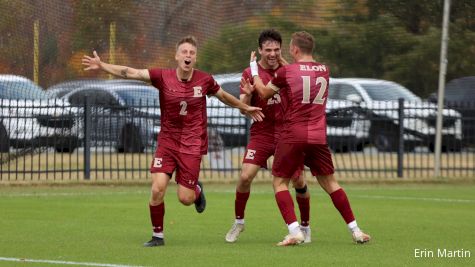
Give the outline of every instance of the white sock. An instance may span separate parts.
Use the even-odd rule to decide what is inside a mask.
[[[288,225],[288,227],[289,233],[293,235],[297,234],[300,230],[300,226],[298,222],[294,222]]]
[[[360,231],[360,230],[357,224],[356,220],[353,221],[349,223],[348,224],[348,229],[352,232]]]
[[[309,229],[310,228],[309,224],[308,226],[304,226],[300,225],[300,228],[303,229]]]
[[[244,224],[245,222],[245,220],[243,219],[235,219],[235,223],[238,224]]]
[[[164,236],[163,232],[158,232],[160,233],[153,232],[153,236],[155,237],[164,238]]]

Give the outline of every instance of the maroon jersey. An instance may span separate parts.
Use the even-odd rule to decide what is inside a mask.
[[[261,122],[257,121],[252,123],[250,130],[251,139],[264,143],[269,144],[275,143],[280,133],[280,128],[282,127],[283,117],[283,110],[281,106],[281,99],[279,94],[276,94],[271,98],[267,100],[263,100],[255,90],[252,94],[251,102],[251,106],[260,107],[265,117]],[[265,85],[274,77],[274,75],[276,70],[262,68],[258,63],[259,76]],[[252,79],[250,68],[246,68],[242,74],[243,79],[249,79],[253,84],[253,77]],[[244,92],[241,87],[241,94],[245,93]]]
[[[275,76],[271,81],[270,85],[275,91],[279,92],[283,103],[284,111],[284,124],[282,130],[281,142],[289,143],[297,143],[326,144],[326,116],[325,109],[328,92],[329,78],[329,70],[327,66],[316,62],[297,62],[280,68],[276,71]]]
[[[194,70],[190,81],[183,82],[178,80],[176,73],[176,69],[157,69],[149,69],[151,84],[159,90],[159,96],[161,115],[161,129],[158,138],[159,145],[182,153],[191,154],[206,154],[208,146],[207,127],[206,99],[206,95],[213,95],[217,93],[220,87],[212,77],[211,75],[198,70]]]

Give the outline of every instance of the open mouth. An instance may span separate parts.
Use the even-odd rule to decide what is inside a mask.
[[[190,60],[187,59],[183,62],[187,65],[191,64],[191,60]]]

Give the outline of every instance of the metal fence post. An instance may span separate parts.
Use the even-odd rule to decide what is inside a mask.
[[[397,174],[399,178],[403,178],[403,166],[404,146],[404,99],[399,97],[398,114],[399,133],[398,136],[399,136],[398,140],[398,150],[397,161],[398,159],[397,166]]]
[[[89,181],[90,177],[90,157],[91,159],[90,150],[90,139],[91,117],[91,109],[88,95],[86,95],[84,101],[84,179]]]

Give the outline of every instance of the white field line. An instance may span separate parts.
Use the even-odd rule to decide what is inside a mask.
[[[0,257],[0,261],[18,262],[22,262],[43,263],[53,264],[70,265],[88,266],[109,267],[143,267],[141,266],[128,265],[114,264],[92,263],[88,262],[81,262],[65,261],[45,260],[32,259],[16,258]]]
[[[96,196],[119,195],[128,195],[145,194],[149,194],[149,191],[141,190],[139,191],[128,191],[106,192],[63,192],[41,193],[8,193],[4,194],[0,193],[0,197],[48,197],[63,196],[67,197],[84,196]],[[464,199],[442,198],[419,197],[401,196],[368,195],[351,194],[350,198],[380,199],[385,200],[412,200],[423,201],[436,202],[459,203],[475,203],[475,200],[471,199]],[[235,190],[210,190],[207,192],[220,193],[231,194],[235,194]],[[272,191],[260,190],[253,190],[250,194],[272,194]],[[317,195],[324,195],[324,193],[317,193]]]

